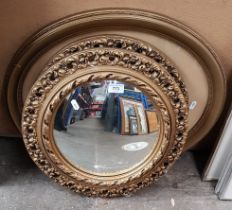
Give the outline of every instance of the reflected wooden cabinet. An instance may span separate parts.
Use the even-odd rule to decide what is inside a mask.
[[[158,122],[157,115],[155,111],[151,111],[147,110],[146,113],[148,127],[149,133],[156,132],[154,131],[158,130]]]

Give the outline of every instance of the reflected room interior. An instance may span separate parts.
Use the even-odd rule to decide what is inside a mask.
[[[61,153],[72,165],[86,171],[90,171],[94,173],[113,173],[126,170],[140,163],[146,158],[153,149],[158,140],[160,126],[159,125],[159,112],[151,101],[148,96],[134,86],[115,80],[106,80],[98,82],[91,82],[85,85],[78,87],[63,100],[57,111],[54,121],[54,130],[53,134],[57,147]]]

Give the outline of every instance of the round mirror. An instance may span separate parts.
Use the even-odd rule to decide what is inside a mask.
[[[170,165],[180,156],[186,139],[187,129],[188,104],[185,96],[177,83],[170,75],[165,68],[159,66],[156,61],[139,54],[121,49],[103,48],[99,49],[85,49],[58,61],[43,71],[31,89],[25,102],[22,120],[22,131],[25,144],[31,157],[36,163],[49,177],[53,178],[60,184],[68,187],[76,192],[80,192],[89,196],[95,196],[110,197],[129,194],[150,184],[166,173]]]
[[[54,121],[54,129],[53,133],[55,142],[58,148],[64,157],[76,167],[96,173],[114,173],[131,168],[139,163],[148,156],[156,144],[159,136],[159,114],[158,110],[146,94],[134,86],[115,80],[104,80],[99,82],[90,82],[74,89],[71,93],[67,95],[58,108]]]

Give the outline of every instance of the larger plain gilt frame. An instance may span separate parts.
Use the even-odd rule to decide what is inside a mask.
[[[205,40],[192,30],[184,25],[170,18],[157,14],[146,11],[137,10],[125,8],[107,8],[83,12],[66,17],[51,24],[34,34],[23,43],[11,61],[8,70],[9,73],[4,81],[4,87],[7,91],[8,106],[12,119],[19,130],[21,130],[21,115],[24,103],[23,92],[24,82],[35,81],[32,79],[26,80],[27,75],[32,69],[33,64],[37,61],[42,54],[46,52],[54,46],[61,44],[69,39],[86,33],[91,30],[95,31],[103,27],[108,28],[115,27],[136,29],[156,34],[157,33],[166,38],[175,41],[197,55],[197,59],[206,67],[204,69],[207,80],[209,91],[209,98],[203,114],[194,126],[189,132],[188,139],[184,150],[191,148],[195,145],[205,136],[215,123],[222,111],[225,99],[226,87],[226,83],[220,63],[214,51]],[[138,54],[141,49],[137,48]],[[118,36],[120,34],[114,34]],[[161,58],[161,63],[163,62]]]

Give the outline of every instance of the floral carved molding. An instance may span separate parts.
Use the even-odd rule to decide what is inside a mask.
[[[128,38],[112,36],[106,36],[102,37],[92,37],[80,42],[73,44],[56,54],[50,60],[33,86],[25,102],[22,118],[22,131],[25,144],[28,151],[32,159],[45,174],[60,184],[67,187],[76,192],[82,193],[88,196],[92,196],[111,197],[130,194],[141,188],[150,184],[166,173],[169,168],[181,154],[187,135],[188,100],[186,89],[175,67],[171,65],[167,58],[151,47]],[[92,81],[100,81],[106,79],[119,80],[133,85],[146,93],[158,108],[161,114],[161,133],[158,143],[150,154],[141,163],[130,169],[122,173],[106,174],[103,180],[99,175],[85,171],[78,167],[74,167],[61,155],[54,142],[53,132],[52,134],[54,117],[59,105],[66,95],[71,92],[74,88]]]

